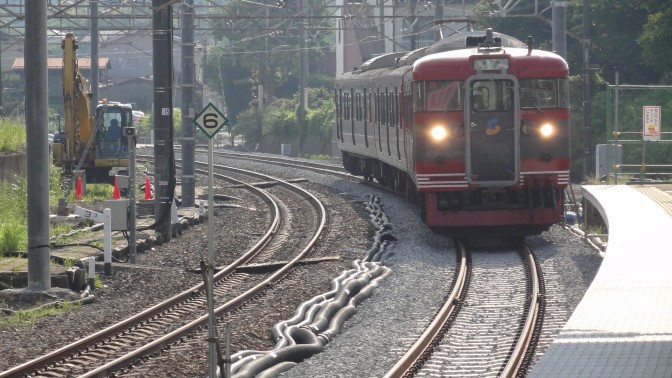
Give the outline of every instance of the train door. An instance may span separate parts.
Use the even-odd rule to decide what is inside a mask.
[[[383,151],[382,142],[381,124],[383,123],[383,104],[384,100],[383,95],[380,91],[380,88],[378,88],[376,97],[377,101],[376,105],[377,113],[377,118],[376,122],[377,128],[377,132],[376,137],[378,141],[378,149],[381,153]]]
[[[335,94],[336,101],[336,115],[337,113],[336,122],[336,139],[341,142],[345,141],[344,140],[343,135],[343,120],[342,97],[342,90],[338,89]]]
[[[404,144],[406,148],[406,166],[408,169],[408,173],[415,173],[415,152],[413,150],[413,134],[414,130],[413,115],[414,115],[413,104],[416,98],[421,99],[421,97],[413,91],[416,85],[411,83],[410,76],[405,79],[406,87],[406,117],[404,117],[406,123],[404,126]],[[415,174],[412,174],[411,177],[415,177]]]
[[[470,78],[465,84],[467,105],[466,120],[469,131],[466,135],[466,162],[468,181],[473,185],[489,186],[508,185],[516,183],[519,177],[520,135],[520,120],[518,92],[518,83],[516,78],[510,75],[491,74]]]
[[[400,116],[401,105],[399,99],[400,99],[398,87],[395,87],[394,100],[394,124],[395,128],[396,146],[396,150],[397,158],[401,160],[400,136],[401,119]]]
[[[364,131],[364,137],[365,147],[367,148],[369,147],[368,134],[368,125],[370,114],[371,113],[368,107],[370,106],[370,91],[369,93],[365,87],[364,89],[363,98],[364,104],[363,108],[364,114],[363,113]]]
[[[356,142],[355,139],[355,95],[354,88],[350,88],[350,95],[348,101],[349,101],[350,117],[351,129],[352,143],[354,146]]]
[[[386,135],[387,155],[391,157],[390,138],[390,127],[392,127],[392,118],[393,120],[392,111],[392,97],[390,92],[386,88],[385,97],[385,105]]]

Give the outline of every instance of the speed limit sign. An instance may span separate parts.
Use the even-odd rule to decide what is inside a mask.
[[[227,124],[228,120],[212,103],[208,103],[208,104],[197,116],[194,120],[194,123],[211,139],[223,126]]]

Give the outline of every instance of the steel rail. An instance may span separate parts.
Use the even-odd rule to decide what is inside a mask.
[[[467,250],[465,245],[461,241],[456,244],[460,251],[459,263],[459,267],[453,288],[450,295],[437,315],[420,337],[416,341],[401,359],[386,373],[385,378],[397,378],[412,375],[412,369],[417,365],[421,363],[420,360],[428,348],[435,339],[439,337],[442,329],[450,316],[454,311],[456,307],[456,303],[464,290],[467,280],[468,265],[467,262]]]
[[[190,288],[173,297],[120,322],[68,345],[62,347],[54,351],[0,373],[0,378],[28,375],[62,359],[66,359],[81,350],[94,345],[106,339],[167,310],[184,301],[204,292],[204,282]],[[248,184],[240,182],[251,190],[258,193],[270,206],[274,216],[268,229],[258,242],[236,260],[217,273],[214,277],[216,282],[231,274],[238,267],[251,259],[272,240],[280,226],[280,210],[274,199],[265,191]]]
[[[535,260],[531,250],[527,244],[523,242],[522,247],[523,256],[526,261],[529,270],[531,289],[529,294],[530,305],[524,325],[522,329],[516,345],[512,352],[512,354],[500,373],[500,377],[507,378],[518,376],[536,327],[537,318],[540,308],[540,276],[537,271]]]
[[[315,244],[323,232],[326,224],[326,210],[321,202],[311,193],[293,184],[270,176],[237,168],[214,165],[216,167],[277,182],[287,188],[307,197],[319,211],[320,215],[319,225],[313,236],[304,249],[285,265],[260,283],[230,301],[215,309],[215,315],[219,315],[235,308],[250,300],[262,290],[283,278],[286,272],[291,269],[312,250]],[[81,378],[96,377],[107,377],[112,373],[131,365],[140,358],[164,349],[169,345],[190,333],[197,327],[206,325],[209,317],[205,315],[160,338],[149,343],[134,351],[79,377]],[[207,165],[197,161],[196,165]]]

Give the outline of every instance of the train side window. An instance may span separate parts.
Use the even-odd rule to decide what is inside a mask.
[[[361,118],[362,112],[362,104],[361,93],[356,93],[355,96],[355,117],[354,117],[356,121],[361,121],[362,117]]]
[[[393,110],[394,124],[395,128],[400,126],[399,119],[399,96],[398,89],[396,86],[393,101],[393,105],[394,103]]]
[[[462,103],[460,94],[461,82],[457,81],[428,81],[426,84],[426,105],[424,106],[427,111],[453,111],[462,110]]]
[[[559,78],[558,81],[558,94],[559,92],[558,101],[558,106],[561,108],[570,108],[569,97],[569,78]]]
[[[422,81],[417,81],[412,83],[414,95],[414,99],[413,110],[416,112],[420,112],[425,111],[425,103],[424,98],[426,82]]]

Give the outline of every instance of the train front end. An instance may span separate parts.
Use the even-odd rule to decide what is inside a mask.
[[[436,231],[451,235],[494,233],[498,235],[523,235],[540,233],[561,220],[563,215],[563,191],[569,181],[569,132],[568,69],[566,62],[555,54],[512,43],[508,46],[501,46],[501,39],[481,35],[466,37],[465,48],[431,54],[416,62],[413,69],[414,101],[413,153],[412,170],[419,196],[423,220]]]

